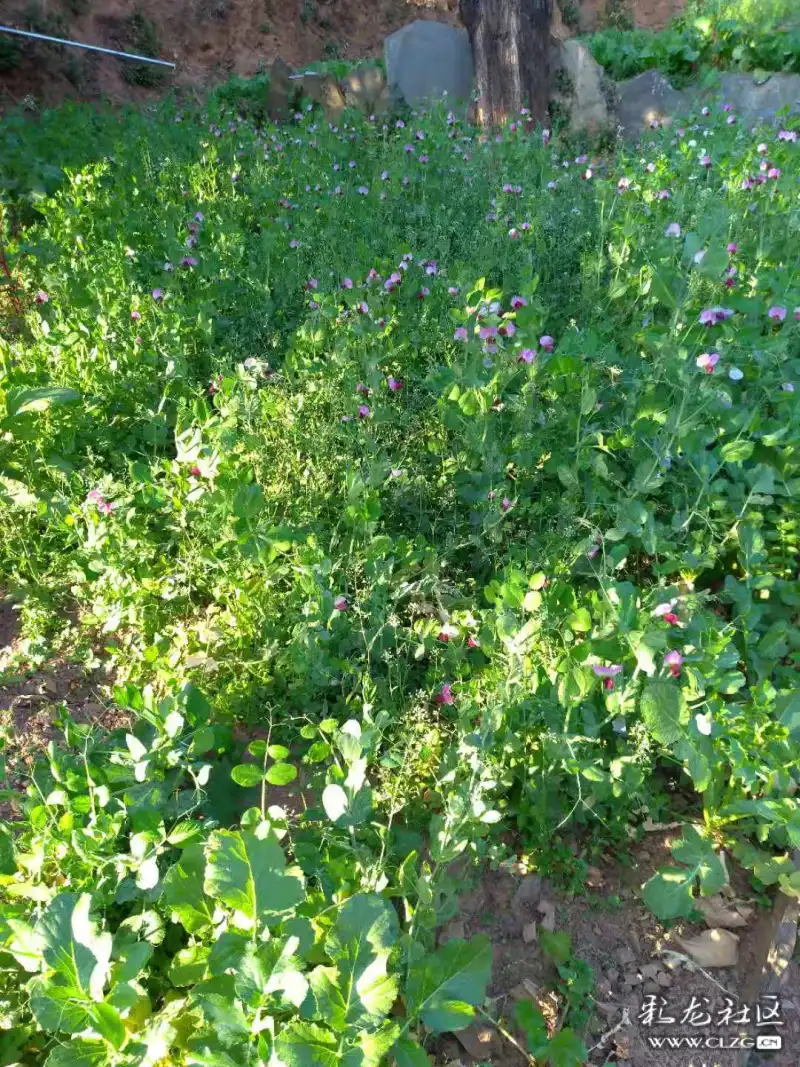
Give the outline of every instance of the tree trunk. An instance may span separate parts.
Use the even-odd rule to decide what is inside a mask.
[[[478,122],[487,125],[499,125],[518,117],[523,107],[529,108],[533,120],[546,120],[549,100],[550,74],[550,23],[554,0],[460,0],[460,14],[469,34],[473,52],[478,92]]]

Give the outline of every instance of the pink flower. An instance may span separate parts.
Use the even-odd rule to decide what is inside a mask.
[[[519,238],[519,231],[515,228],[511,228],[508,232],[509,238],[513,240]]]
[[[370,417],[371,413],[369,406],[365,404],[363,404],[358,407],[358,418],[364,419]]]
[[[497,333],[497,327],[492,325],[480,327],[479,336],[481,340],[486,340],[494,337]]]
[[[720,307],[714,307],[703,310],[699,317],[700,324],[708,326],[720,324],[733,316],[733,310]]]
[[[86,495],[86,503],[99,504],[105,499],[99,489],[93,489]]]
[[[666,227],[665,232],[665,236],[672,237],[681,237],[681,230],[680,225],[676,222],[672,222]]]
[[[631,185],[631,181],[628,177],[623,177],[619,179],[617,187],[619,192],[623,193],[629,189]]]
[[[718,353],[714,352],[715,353],[704,353],[697,357],[696,362],[697,367],[709,374],[713,373],[714,369],[718,362],[720,357]]]
[[[453,297],[457,296],[459,291],[457,286],[450,286],[447,291],[449,296]]]
[[[351,278],[345,277],[342,283],[342,288],[348,290],[352,290],[353,286],[353,282]]]
[[[454,340],[462,342],[466,342],[468,339],[468,332],[466,328],[462,326],[457,328],[454,333]]]
[[[107,515],[111,514],[113,510],[117,507],[117,503],[109,502],[104,500],[104,501],[99,502],[97,506],[99,511],[103,514]]]
[[[529,365],[533,363],[536,357],[536,353],[535,349],[525,348],[520,351],[517,362],[523,362]]]
[[[512,501],[507,497],[503,497],[501,504],[501,511],[504,513],[511,509],[512,505]]]
[[[357,383],[356,388],[356,393],[360,395],[369,396],[370,392],[370,388],[363,383]]]
[[[794,308],[794,315],[795,319],[800,320],[800,306]]]
[[[542,335],[539,339],[539,344],[546,352],[551,353],[553,350],[555,342],[553,337],[549,335]]]
[[[516,326],[514,322],[509,320],[501,324],[498,329],[498,333],[502,336],[511,337],[516,333]]]
[[[437,264],[435,260],[431,260],[425,264],[425,273],[430,276],[436,276],[438,271]]]
[[[664,655],[664,666],[668,668],[673,677],[679,677],[681,666],[684,661],[682,655],[676,650],[671,650]]]
[[[437,704],[447,705],[451,705],[455,702],[450,683],[444,683],[441,688],[440,693],[436,695],[435,700]]]
[[[396,392],[400,391],[403,387],[403,382],[391,376],[387,377],[387,386],[391,392]]]
[[[334,601],[334,607],[336,611],[343,612],[347,610],[349,606],[347,598],[343,595],[338,595]]]
[[[141,313],[137,310],[133,310],[131,313],[131,319],[136,322],[141,320]]]
[[[790,142],[797,142],[798,138],[797,131],[781,130],[778,132],[777,139],[780,140]]]
[[[711,160],[710,156],[705,152],[701,157],[700,162],[703,167],[707,169],[711,168]]]
[[[41,305],[49,301],[49,295],[45,291],[40,289],[35,296],[35,301],[37,305]]]
[[[523,307],[527,306],[528,302],[526,299],[520,296],[512,296],[510,303],[512,310],[518,310]]]
[[[421,287],[417,295],[417,299],[423,299],[430,295],[430,289],[427,287]]]
[[[614,665],[606,666],[598,664],[593,664],[592,669],[595,676],[603,678],[611,678],[615,677],[621,673],[624,668],[620,665]]]
[[[195,257],[189,256],[181,258],[180,265],[186,268],[192,269],[197,266],[199,261]]]
[[[671,198],[671,194],[670,191],[666,189],[661,189],[657,195],[658,200],[667,200]]]
[[[202,473],[199,467],[195,465],[190,468],[190,475],[194,477],[201,477]]]
[[[785,307],[776,305],[771,307],[768,312],[768,316],[773,322],[781,323],[786,319],[787,310]]]
[[[729,242],[726,247],[726,251],[731,255],[734,255],[738,250],[738,244],[734,242]]]
[[[163,299],[163,290],[159,288],[155,288],[152,292],[152,299],[155,301],[159,301]]]

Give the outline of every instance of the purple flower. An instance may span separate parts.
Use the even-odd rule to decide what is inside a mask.
[[[444,683],[441,687],[440,692],[435,696],[436,703],[446,705],[451,705],[455,702],[450,683]]]
[[[163,267],[164,271],[170,273],[174,271],[174,265],[170,262],[165,262]]]
[[[163,299],[163,290],[159,288],[155,288],[152,292],[152,299],[155,301],[159,301]]]
[[[41,305],[49,301],[49,295],[45,291],[40,289],[35,296],[35,301],[37,305]]]
[[[774,167],[770,167],[767,173],[768,178],[777,180],[780,176],[781,172],[780,168]]]
[[[700,158],[700,162],[703,167],[707,169],[711,168],[711,160],[710,156],[705,152]]]
[[[512,505],[512,501],[507,497],[503,497],[501,504],[501,511],[504,513],[511,509]]]
[[[342,283],[342,288],[348,290],[352,290],[353,286],[353,282],[351,278],[345,277]]]
[[[780,140],[790,142],[796,142],[798,138],[798,135],[796,131],[780,130],[777,135],[777,139]]]
[[[454,333],[454,340],[462,342],[466,342],[468,339],[468,332],[465,327],[461,326],[462,327],[457,327]]]
[[[782,391],[790,393],[793,393],[795,390],[794,384],[791,382],[784,382],[781,387]]]
[[[546,352],[551,353],[555,343],[554,338],[549,335],[542,335],[539,339],[539,344]]]
[[[436,276],[438,270],[436,260],[432,260],[425,264],[425,273],[430,276]]]
[[[715,307],[704,309],[699,316],[699,320],[700,324],[708,326],[720,324],[733,316],[733,310],[720,307]]]
[[[342,612],[348,610],[349,605],[346,597],[342,595],[338,595],[334,601],[334,606],[335,610]]]
[[[403,382],[397,379],[390,375],[387,379],[387,386],[391,392],[396,392],[400,391],[403,387]]]
[[[785,307],[776,305],[771,307],[768,312],[768,316],[773,322],[782,323],[785,319],[787,314],[787,310]]]
[[[658,200],[667,200],[671,198],[671,194],[670,191],[666,189],[661,189],[657,195]]]
[[[709,374],[713,373],[714,369],[718,362],[720,357],[718,353],[714,352],[712,353],[704,353],[697,357],[696,362],[697,367]]]
[[[363,185],[358,187],[357,192],[363,196],[367,196],[369,192],[369,188]]]
[[[102,503],[104,499],[103,495],[99,489],[93,489],[86,495],[86,503],[98,504]]]
[[[536,358],[536,353],[535,349],[525,348],[520,351],[517,362],[523,362],[529,365],[533,363]]]
[[[365,419],[370,417],[371,413],[369,406],[365,404],[363,404],[358,407],[358,418]]]
[[[593,664],[592,669],[595,676],[603,678],[611,678],[615,677],[621,673],[624,668],[620,665],[613,664],[615,665],[606,666],[598,664]]]
[[[665,236],[672,237],[681,237],[681,228],[678,222],[672,222],[666,227],[665,232]]]
[[[496,336],[497,332],[497,327],[492,325],[480,327],[479,336],[481,340],[487,340]]]
[[[190,269],[192,269],[198,265],[198,261],[195,257],[188,256],[181,258],[180,265],[183,267]]]
[[[458,287],[454,286],[449,286],[447,291],[450,297],[457,297],[459,291]]]
[[[731,255],[734,255],[738,250],[738,244],[734,242],[729,242],[726,247],[727,252]]]
[[[512,310],[518,310],[523,307],[527,306],[528,302],[526,299],[520,296],[512,296],[510,303]]]
[[[421,287],[417,294],[417,298],[421,300],[425,298],[430,295],[430,289],[427,287]]]
[[[668,668],[673,677],[679,677],[681,666],[684,661],[682,655],[676,650],[671,650],[664,655],[664,666]]]
[[[131,313],[131,317],[132,321],[136,322],[141,319],[141,313],[137,310],[133,310]]]

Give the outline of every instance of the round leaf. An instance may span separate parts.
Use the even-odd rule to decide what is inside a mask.
[[[251,787],[261,782],[262,778],[262,771],[256,764],[240,764],[233,768],[231,775],[234,782],[243,787]]]
[[[297,769],[292,765],[287,763],[279,762],[270,767],[266,774],[266,779],[270,784],[278,786],[285,786],[294,780],[297,776]]]

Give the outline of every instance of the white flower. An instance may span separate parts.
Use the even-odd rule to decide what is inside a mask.
[[[710,714],[702,714],[698,713],[695,717],[695,723],[699,733],[704,736],[710,736],[712,729],[712,718]]]
[[[728,376],[731,380],[736,381],[740,381],[744,376],[743,371],[737,367],[733,367],[728,371]]]

